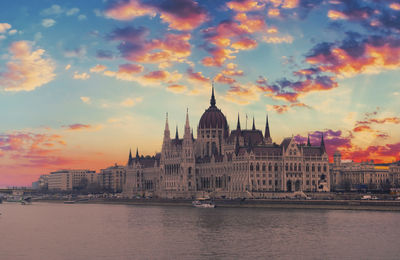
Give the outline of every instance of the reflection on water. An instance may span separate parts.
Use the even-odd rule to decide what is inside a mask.
[[[39,203],[25,206],[17,204],[5,203],[0,205],[0,259],[189,259],[291,259],[295,258],[306,259],[335,259],[340,258],[355,259],[398,259],[400,252],[399,242],[400,228],[398,224],[400,217],[400,213],[359,211],[297,210],[257,209],[226,209],[222,208],[204,209],[185,207],[131,206],[118,205],[64,204]]]

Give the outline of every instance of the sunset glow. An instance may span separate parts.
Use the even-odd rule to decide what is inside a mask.
[[[231,130],[235,128],[238,112],[243,126],[250,128],[253,115],[257,128],[263,129],[267,113],[273,142],[280,143],[286,137],[293,135],[298,142],[306,142],[309,134],[312,142],[318,143],[324,133],[327,152],[331,157],[336,150],[340,151],[343,159],[388,162],[400,160],[400,7],[397,1],[367,1],[240,0],[218,1],[168,0],[44,1],[1,1],[0,6],[0,105],[0,187],[29,185],[41,175],[63,168],[74,168],[98,170],[114,164],[126,164],[130,147],[145,155],[160,152],[166,113],[168,112],[170,127],[182,134],[187,107],[195,136],[200,117],[208,105],[213,81],[218,106],[226,116]]]

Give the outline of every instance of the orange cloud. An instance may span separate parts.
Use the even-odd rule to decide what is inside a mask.
[[[124,74],[122,73],[128,74],[132,74],[141,73],[143,71],[144,67],[142,65],[132,64],[121,64],[123,65],[119,65],[119,68],[118,73]]]
[[[245,73],[241,70],[236,70],[237,66],[238,65],[233,63],[229,63],[226,65],[226,69],[222,70],[221,73],[227,76],[243,76],[244,74]]]
[[[191,81],[198,82],[206,84],[209,84],[209,78],[204,76],[202,73],[203,72],[194,72],[192,68],[189,68],[187,71],[188,79]]]
[[[400,3],[392,3],[388,6],[392,9],[398,11],[400,11]]]
[[[280,10],[278,9],[269,9],[268,12],[268,16],[271,17],[276,17],[280,15]]]
[[[106,68],[107,70],[107,67],[103,65],[99,64],[97,64],[97,65],[91,68],[90,67],[90,72],[94,72],[96,73],[104,71]]]
[[[208,20],[208,16],[204,9],[199,6],[196,1],[188,0],[166,1],[160,1],[153,3],[145,3],[138,0],[130,0],[126,2],[118,2],[108,8],[105,13],[108,17],[119,20],[131,20],[141,16],[154,16],[160,13],[160,17],[163,22],[168,23],[170,28],[178,30],[192,30]]]
[[[212,66],[221,67],[225,61],[225,60],[229,59],[232,59],[237,58],[231,54],[235,53],[235,52],[231,50],[222,48],[215,48],[212,52],[211,50],[212,57],[206,57],[202,59],[202,64],[205,66]]]
[[[230,46],[234,49],[240,50],[244,50],[253,49],[257,47],[257,42],[251,38],[245,37],[235,42]]]
[[[250,0],[246,0],[242,1],[231,1],[226,3],[227,7],[235,11],[240,12],[245,12],[259,10],[265,7],[265,4],[262,4],[258,2],[260,1]]]
[[[375,46],[369,43],[366,43],[364,52],[362,55],[352,56],[342,49],[337,47],[331,49],[328,54],[323,54],[323,53],[310,56],[306,59],[308,63],[318,65],[321,71],[330,72],[337,74],[344,77],[351,77],[363,73],[378,73],[383,70],[387,69],[391,70],[396,69],[400,66],[400,46],[393,46],[388,43],[386,43],[380,46]]]
[[[136,0],[130,0],[126,2],[121,2],[113,7],[106,10],[105,13],[106,16],[114,19],[121,20],[129,20],[133,19],[137,17],[148,15],[150,16],[154,16],[157,14],[156,13],[151,7],[143,5],[138,1]]]
[[[248,85],[235,85],[231,86],[229,90],[227,92],[224,98],[229,101],[240,105],[247,105],[259,100],[259,98],[262,92],[256,85],[250,84],[246,84]]]
[[[237,81],[233,79],[225,76],[223,74],[219,73],[214,79],[216,82],[228,84],[233,84]]]
[[[187,89],[187,87],[183,85],[173,84],[174,85],[169,85],[167,88],[168,91],[175,93],[182,93],[186,91]]]
[[[73,78],[75,79],[86,80],[90,78],[90,75],[85,72],[80,74],[78,72],[74,72]]]
[[[169,74],[167,71],[153,71],[148,73],[143,76],[145,79],[158,81],[167,79]]]
[[[299,103],[293,103],[289,105],[267,105],[267,109],[269,110],[273,110],[279,114],[282,114],[288,112],[291,108],[296,107],[310,108],[308,109],[312,108],[311,107],[303,103],[297,102]]]
[[[50,59],[43,58],[45,50],[39,49],[32,51],[31,46],[27,41],[19,41],[11,44],[9,50],[11,54],[11,60],[6,64],[7,70],[0,74],[0,86],[6,91],[31,91],[43,85],[48,83],[54,79],[56,75],[54,73],[55,67],[53,61]]]
[[[348,19],[348,16],[345,14],[339,11],[333,10],[329,10],[327,16],[331,19],[333,20]]]
[[[85,124],[81,124],[77,123],[79,124],[74,124],[66,126],[62,126],[66,128],[67,128],[67,129],[72,131],[76,130],[80,130],[89,129],[93,127],[90,125]]]

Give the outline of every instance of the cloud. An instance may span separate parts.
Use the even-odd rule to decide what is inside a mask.
[[[80,74],[79,73],[75,71],[73,77],[75,79],[86,80],[90,78],[90,75],[85,72],[84,72]]]
[[[214,79],[217,82],[227,84],[232,84],[236,83],[236,80],[232,78],[224,76],[224,75],[220,73],[216,75]]]
[[[324,43],[318,45],[314,47],[306,59],[308,63],[318,66],[321,71],[334,73],[342,77],[352,77],[359,74],[366,73],[373,74],[378,73],[384,70],[392,70],[398,68],[400,65],[400,41],[390,36],[377,36],[369,37],[364,39],[350,38],[352,35],[350,34],[348,39],[344,40],[341,45]]]
[[[57,22],[53,19],[43,19],[42,22],[42,26],[46,27],[47,28],[51,27]]]
[[[120,104],[122,106],[127,107],[131,107],[135,106],[135,105],[143,100],[142,96],[137,98],[127,98],[123,100]]]
[[[168,91],[175,93],[182,93],[186,91],[187,89],[187,87],[183,85],[173,84],[174,85],[169,85],[167,88]]]
[[[52,6],[48,8],[41,11],[41,14],[44,15],[56,15],[60,14],[64,12],[64,9],[60,7],[62,6],[56,5],[52,5]]]
[[[87,52],[86,48],[85,46],[81,46],[73,49],[68,49],[64,50],[64,56],[68,58],[75,58],[73,57],[81,58],[85,56]]]
[[[239,40],[231,44],[231,46],[233,49],[240,50],[246,50],[253,49],[257,47],[257,43],[256,41],[252,39],[247,37],[244,37]]]
[[[148,29],[144,27],[133,27],[130,26],[122,28],[118,28],[111,32],[108,36],[109,39],[115,41],[122,41],[118,47],[122,57],[130,61],[145,63],[155,63],[159,64],[159,67],[165,67],[169,66],[174,62],[185,62],[187,57],[191,55],[191,46],[189,42],[191,36],[187,33],[181,33],[177,34],[173,33],[168,33],[162,38],[147,40],[147,37],[149,33]]]
[[[138,0],[130,0],[128,1],[122,1],[111,4],[105,12],[106,16],[118,20],[131,20],[141,16],[149,16],[153,17],[157,14],[159,14],[162,21],[169,24],[170,29],[183,30],[192,30],[205,22],[208,18],[206,10],[199,6],[197,2],[190,0],[168,0],[152,2],[145,2]]]
[[[264,8],[265,6],[265,4],[258,1],[252,0],[242,0],[244,1],[239,0],[235,0],[226,3],[227,7],[237,12],[247,12],[251,11],[260,10]]]
[[[0,73],[0,86],[7,91],[31,91],[43,85],[48,83],[54,79],[56,75],[54,73],[55,67],[53,61],[49,58],[44,58],[45,50],[39,49],[32,51],[32,45],[26,41],[19,41],[11,44],[9,50],[11,54],[11,60],[6,65],[7,68],[5,72]]]
[[[11,28],[11,25],[7,23],[0,23],[0,33],[4,33]]]
[[[236,84],[231,86],[224,97],[227,100],[234,103],[241,105],[247,105],[259,100],[260,96],[262,92],[257,86],[253,84],[249,84],[243,85]]]
[[[400,3],[392,3],[388,6],[392,9],[398,11],[400,11]]]
[[[188,80],[194,83],[200,83],[204,85],[209,85],[210,81],[210,79],[202,74],[202,72],[194,72],[192,68],[188,68],[187,71]]]
[[[282,114],[287,112],[291,109],[295,107],[299,107],[311,109],[311,107],[303,103],[299,102],[297,103],[293,103],[289,105],[267,105],[267,109],[270,111],[274,111],[278,113],[278,114]]]
[[[77,15],[75,14],[79,13],[80,9],[78,8],[73,8],[69,9],[67,12],[66,10],[66,15],[68,16]]]
[[[93,127],[91,125],[85,124],[75,123],[77,124],[66,125],[61,127],[67,128],[66,129],[71,131],[82,130],[89,129]]]
[[[83,103],[87,104],[91,104],[91,98],[90,97],[82,96],[80,98]]]
[[[287,36],[267,36],[263,37],[263,41],[267,43],[278,44],[283,43],[287,43],[289,44],[293,42],[293,37],[289,35],[285,35]]]
[[[87,16],[82,14],[81,14],[79,15],[78,16],[78,20],[83,21],[81,20],[86,20],[87,18]]]
[[[105,50],[97,50],[96,55],[97,58],[100,59],[113,59],[114,57],[113,53],[111,52],[113,51]]]
[[[93,72],[98,73],[104,71],[106,68],[107,70],[107,67],[103,65],[99,64],[97,64],[97,65],[91,68],[90,67],[90,72]]]
[[[69,65],[68,63],[65,67],[65,70],[69,70],[71,67],[70,63]]]

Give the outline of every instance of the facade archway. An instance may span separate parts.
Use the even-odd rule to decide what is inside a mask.
[[[288,187],[286,187],[288,192],[292,192],[292,184],[291,180],[288,180],[286,186]]]
[[[295,183],[295,191],[300,191],[301,187],[300,186],[300,182],[298,179]]]

